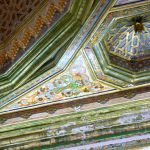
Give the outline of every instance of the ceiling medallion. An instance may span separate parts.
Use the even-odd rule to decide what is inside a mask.
[[[100,64],[103,69],[104,73],[109,75],[114,76],[121,80],[132,83],[138,84],[144,82],[149,81],[150,59],[150,16],[149,12],[148,12],[138,15],[132,16],[120,17],[113,19],[107,27],[107,29],[104,33],[99,39],[93,46],[93,48],[96,53],[99,60]]]
[[[132,20],[134,24],[134,30],[136,34],[137,32],[140,33],[143,31],[144,31],[143,18],[142,16],[138,16],[134,18],[132,18]]]

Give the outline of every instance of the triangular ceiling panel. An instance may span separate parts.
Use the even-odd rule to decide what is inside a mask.
[[[11,104],[6,105],[2,110],[3,111],[11,110],[16,109],[39,105],[44,104],[61,101],[75,99],[73,98],[78,98],[84,96],[88,96],[91,94],[98,94],[114,90],[114,88],[101,83],[95,78],[93,73],[86,58],[85,54],[82,51],[77,54],[72,62],[68,65],[67,69],[55,77],[55,75],[50,79],[44,83],[43,83],[34,89],[24,94],[18,98],[12,101]]]

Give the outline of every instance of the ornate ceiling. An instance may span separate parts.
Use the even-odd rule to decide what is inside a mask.
[[[113,63],[120,66],[121,67],[128,69],[132,71],[145,71],[150,69],[149,67],[150,51],[149,53],[150,47],[150,20],[149,13],[145,13],[147,14],[143,14],[132,16],[131,16],[124,18],[117,18],[111,22],[111,23],[107,32],[102,40],[103,46],[106,50],[109,56],[111,63]]]
[[[143,26],[143,27],[142,31],[136,31],[136,24],[140,24],[140,20],[139,18],[139,22],[135,20],[139,16],[134,16],[127,18],[120,18],[113,21],[112,25],[109,26],[109,28],[108,32],[105,36],[103,41],[105,44],[108,50],[111,54],[116,55],[125,59],[130,60],[135,59],[139,60],[143,59],[148,58],[150,46],[150,18],[149,13],[147,14],[140,15],[141,21],[141,26]],[[108,44],[108,48],[107,46]]]
[[[57,1],[45,1],[36,11],[35,18],[31,16],[30,20],[14,37],[16,38],[8,47],[15,43],[14,54],[18,59],[4,74],[0,74],[0,149],[67,149],[81,149],[85,148],[104,149],[130,149],[150,144],[150,70],[149,52],[150,32],[150,1],[137,1],[95,0],[75,0],[71,1],[59,0]],[[24,51],[19,55],[17,55],[19,51]]]
[[[57,1],[45,1],[41,5],[36,3],[37,7],[31,12],[31,16],[29,15],[22,20],[22,28],[16,28],[17,32],[13,36],[15,37],[9,39],[9,45],[7,44],[2,48],[0,58],[1,69],[0,82],[1,86],[0,89],[2,97],[10,90],[14,89],[38,76],[50,68],[56,65],[65,50],[73,39],[75,34],[79,30],[89,13],[96,5],[98,1],[92,1],[88,4],[90,9],[83,15],[79,12],[77,13],[73,7],[78,6],[81,11],[85,5],[84,0],[78,5],[76,1],[72,2],[68,0],[59,0]],[[94,44],[86,47],[93,47],[101,67],[102,67],[104,74],[109,75],[110,79],[116,77],[121,80],[118,82],[127,82],[132,84],[145,82],[149,80],[149,44],[150,40],[149,33],[149,5],[144,8],[136,7],[135,10],[124,7],[125,11],[117,9],[121,6],[114,6],[111,13],[107,14],[104,20],[96,34],[92,40]],[[147,1],[142,1],[143,6]],[[140,2],[135,4],[139,7]],[[72,21],[75,19],[71,16],[75,16],[76,21]],[[21,1],[17,1],[21,5]],[[103,0],[101,4],[105,4]],[[120,0],[117,4],[122,2]],[[43,39],[46,42],[42,42]]]
[[[146,81],[148,84],[150,78],[149,73],[149,54],[149,44],[150,40],[149,36],[150,32],[149,27],[149,5],[145,5],[143,7],[136,5],[135,9],[131,9],[125,8],[125,12],[124,10],[117,10],[111,12],[104,18],[103,22],[99,25],[97,30],[93,37],[89,37],[90,41],[84,48],[84,52],[92,65],[95,73],[98,80],[104,81],[112,86],[116,86],[125,89],[131,86],[136,86],[144,84]],[[82,42],[83,37],[88,35],[88,32],[94,23],[94,21],[89,20],[90,24],[84,25],[82,30],[80,31],[79,36],[73,40],[72,46],[68,47],[65,54],[59,59],[62,54],[58,57],[57,52],[55,49],[54,53],[47,55],[49,57],[53,55],[56,57],[53,61],[53,59],[45,60],[45,55],[41,55],[42,60],[47,63],[43,63],[40,59],[40,62],[35,48],[35,53],[37,57],[32,63],[37,63],[41,62],[42,66],[39,65],[40,68],[34,74],[33,66],[31,66],[31,79],[34,81],[31,81],[27,84],[16,91],[16,93],[12,95],[10,93],[10,97],[17,97],[23,93],[28,89],[35,86],[47,79],[47,73],[42,75],[41,74],[42,70],[46,72],[45,68],[48,68],[49,72],[49,76],[52,76],[56,73],[62,71],[69,62],[70,59],[74,57],[74,53],[76,52],[78,48],[76,44],[78,42]],[[26,97],[23,97],[22,100],[27,99],[33,95],[33,100],[39,98],[39,90],[30,94]],[[48,93],[43,91],[43,97],[47,102],[49,98],[45,95],[50,95],[48,89]],[[59,60],[55,68],[49,69],[54,64],[57,59]],[[2,103],[2,104],[9,101],[7,96]],[[47,50],[46,54],[51,51],[46,48]],[[58,45],[54,43],[54,48]],[[64,52],[61,48],[59,52]],[[70,43],[69,39],[66,44]],[[70,32],[66,35],[71,35]],[[53,82],[48,83],[53,85]],[[46,85],[43,85],[47,90]],[[83,92],[75,88],[75,89],[78,91]],[[57,55],[55,56],[55,50]],[[41,78],[37,77],[41,75]],[[62,87],[67,88],[68,86]],[[65,45],[64,49],[67,47]],[[95,56],[93,53],[94,50]],[[94,67],[97,66],[97,69]],[[70,81],[77,82],[72,80]],[[60,42],[59,37],[58,40]],[[51,93],[55,93],[54,91]]]
[[[77,29],[71,30],[75,32],[70,33],[70,27],[75,28],[74,22],[69,22],[71,23],[65,21],[65,14],[68,14],[68,18],[75,13],[72,6],[77,5],[76,2],[72,2],[69,0],[59,0],[57,1],[41,1],[37,3],[37,1],[27,2],[29,1],[1,1],[3,8],[7,7],[11,7],[12,4],[16,4],[12,7],[13,11],[11,16],[17,16],[17,7],[21,7],[20,11],[27,12],[28,15],[24,15],[20,21],[13,27],[12,38],[8,38],[1,46],[0,54],[0,73],[1,71],[0,80],[2,86],[4,82],[6,87],[6,82],[10,86],[12,83],[16,86],[17,84],[13,83],[13,80],[17,81],[19,88],[19,82],[22,83],[21,80],[27,81],[30,80],[36,76],[35,72],[39,69],[38,73],[43,72],[47,68],[50,61],[54,59],[56,61],[53,57],[57,55],[57,62],[63,53],[58,55],[59,48],[56,48],[59,42],[59,38],[57,43],[54,42],[56,35],[61,37],[63,35],[58,33],[54,35],[55,31],[62,30],[56,22],[61,22],[68,23],[68,27],[64,25],[64,34],[67,30],[69,36],[71,37],[66,37],[67,40],[63,43],[65,48],[61,48],[63,51],[71,41]],[[102,37],[103,37],[100,41],[101,48],[104,49],[105,53],[107,53],[103,55],[109,59],[109,63],[118,68],[120,67],[120,71],[124,71],[132,76],[132,72],[144,72],[149,70],[149,12],[144,11],[141,13],[136,12],[132,16],[126,15],[122,16],[122,14],[114,16],[109,24],[107,29]],[[33,44],[38,45],[35,41],[39,41],[40,46],[45,42],[40,43],[40,39],[47,36],[46,31],[52,31],[50,36],[52,37],[50,43],[55,43],[53,50],[43,49],[48,53],[52,53],[51,56],[40,52],[41,48],[38,52],[39,46],[32,51]],[[132,1],[117,1],[113,10],[117,9],[117,5],[123,4],[127,4]],[[41,55],[42,56],[46,55],[48,57],[42,61],[38,61],[34,56],[38,57]],[[92,1],[89,3],[91,11],[98,1]],[[35,62],[40,64],[38,65],[33,65],[38,69],[33,69],[32,64],[34,58]],[[142,30],[135,32],[135,28],[141,25],[142,26]],[[80,11],[78,17],[77,15],[77,19],[81,19],[85,20],[87,17],[80,17]],[[5,15],[5,11],[10,14],[7,8],[6,10],[0,9]],[[20,70],[29,71],[28,76]],[[14,17],[17,19],[11,19],[7,21],[14,20],[15,23],[18,18]],[[106,21],[110,19],[107,15]],[[69,17],[68,11],[72,14]],[[86,15],[84,16],[88,16],[88,9]],[[146,1],[142,1],[143,5]],[[84,7],[84,3],[80,5]],[[26,65],[28,61],[28,69]],[[7,20],[3,19],[4,23]],[[55,65],[54,62],[50,64]],[[128,10],[124,12],[127,13]]]

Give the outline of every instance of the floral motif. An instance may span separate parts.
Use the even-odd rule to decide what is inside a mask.
[[[77,70],[73,68],[70,72],[70,75],[64,75],[57,79],[56,79],[53,81],[46,84],[37,90],[37,91],[30,95],[26,97],[21,99],[18,103],[19,106],[27,106],[33,104],[50,101],[54,100],[58,100],[70,97],[72,97],[80,95],[84,93],[93,92],[95,92],[104,88],[104,86],[97,82],[93,82],[89,81],[89,77],[85,74],[81,74],[80,72],[85,71],[85,69],[84,67],[80,67],[80,69],[81,69],[78,73]]]

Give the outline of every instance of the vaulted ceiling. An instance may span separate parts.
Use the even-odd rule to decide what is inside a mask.
[[[14,3],[13,8],[22,7],[22,2],[30,5],[35,4],[33,10],[29,11],[15,27],[8,36],[3,38],[0,48],[0,67],[1,65],[0,81],[0,149],[32,149],[43,148],[47,149],[51,148],[58,149],[82,145],[83,147],[95,144],[99,145],[103,142],[103,146],[97,148],[111,149],[118,148],[120,149],[140,146],[148,143],[149,134],[150,106],[150,44],[150,0],[48,0],[44,0],[38,3],[31,1],[24,1],[6,0],[5,3],[10,4]]]
[[[149,11],[148,13],[144,13],[140,14],[137,17],[137,14],[135,15],[123,17],[124,18],[117,17],[110,23],[107,31],[103,38],[100,41],[101,48],[99,48],[106,52],[105,53],[102,57],[104,58],[104,55],[106,55],[110,61],[110,63],[116,66],[116,67],[120,67],[125,70],[135,72],[141,72],[139,73],[145,72],[149,72],[150,54],[149,49],[150,51],[150,24]]]

